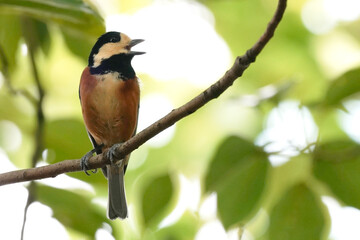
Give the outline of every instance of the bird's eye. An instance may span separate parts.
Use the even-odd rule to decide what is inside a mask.
[[[113,37],[112,38],[111,37],[109,41],[112,42],[117,42],[119,40],[117,38]]]

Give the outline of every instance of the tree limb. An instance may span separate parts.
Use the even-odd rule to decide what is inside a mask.
[[[4,78],[4,82],[10,93],[15,95],[20,94],[27,98],[30,102],[31,103],[35,106],[37,102],[37,100],[30,92],[25,89],[17,89],[13,86],[10,78],[9,69],[9,63],[4,50],[3,46],[0,43],[0,60],[2,64],[2,68],[1,70]]]
[[[34,28],[34,23],[31,18],[25,17],[21,17],[21,26],[25,42],[27,46],[33,75],[38,95],[38,98],[33,102],[36,112],[36,124],[34,138],[35,145],[31,161],[31,167],[35,167],[38,161],[41,157],[41,154],[43,150],[43,140],[44,132],[45,118],[43,110],[43,101],[45,94],[45,92],[42,86],[39,74],[37,65],[35,59],[36,45],[39,41],[36,35],[36,32]],[[29,207],[36,198],[37,186],[35,182],[31,182],[27,187],[28,191],[28,196],[26,204],[24,210],[24,214],[22,227],[21,232],[21,240],[25,239],[24,238],[25,228],[28,210]],[[30,97],[28,101],[31,101]]]
[[[223,77],[200,94],[182,106],[173,110],[168,114],[131,138],[116,149],[116,157],[120,159],[133,151],[150,139],[162,131],[171,126],[181,119],[193,113],[211,100],[215,99],[231,86],[236,79],[239,78],[248,67],[255,59],[272,37],[283,16],[286,6],[287,0],[279,0],[275,14],[269,23],[264,33],[259,39],[243,56],[237,57],[232,67],[227,71]],[[57,175],[68,172],[80,171],[80,159],[74,160],[67,160],[46,166],[28,169],[14,171],[6,173],[0,174],[0,185],[40,179],[57,176]],[[89,169],[95,169],[110,163],[106,156],[107,151],[99,155],[93,156],[89,161]]]

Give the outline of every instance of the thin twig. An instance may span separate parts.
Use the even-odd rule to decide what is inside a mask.
[[[44,114],[42,106],[45,93],[41,84],[37,66],[35,59],[35,45],[37,44],[38,40],[34,34],[35,30],[34,27],[34,23],[30,18],[22,17],[22,27],[23,33],[28,50],[32,71],[38,95],[38,99],[34,102],[36,113],[36,123],[34,139],[35,145],[31,161],[31,166],[34,168],[36,164],[41,157],[43,146],[44,127],[45,119]],[[26,223],[27,213],[28,209],[31,204],[36,198],[36,194],[37,186],[35,182],[31,182],[28,188],[28,197],[26,205],[24,209],[24,213],[23,222],[21,233],[21,239],[24,239],[24,231]]]
[[[4,50],[3,46],[0,43],[0,60],[2,64],[2,68],[1,70],[4,77],[5,86],[7,87],[10,93],[16,95],[20,94],[24,96],[26,98],[34,105],[36,105],[37,101],[37,99],[28,91],[24,89],[16,89],[12,84],[9,72],[9,63]]]
[[[243,74],[243,73],[256,58],[274,34],[274,32],[282,18],[286,7],[286,0],[279,0],[275,14],[269,23],[265,32],[254,45],[254,46],[247,51],[245,55],[236,58],[235,62],[231,68],[225,74],[225,75],[214,84],[187,103],[180,107],[171,111],[171,112],[124,143],[116,149],[116,157],[121,158],[133,151],[150,139],[165,129],[171,126],[181,119],[193,113],[211,100],[216,98],[232,85],[235,80]],[[80,165],[80,159],[74,160],[67,160],[54,164],[42,167],[16,171],[0,174],[0,185],[45,178],[50,177],[54,177],[63,173],[81,170]],[[106,151],[105,153],[90,158],[89,163],[90,169],[98,168],[110,163],[106,156]]]

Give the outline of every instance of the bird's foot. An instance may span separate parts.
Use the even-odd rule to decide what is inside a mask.
[[[109,149],[107,153],[107,158],[111,161],[109,162],[113,165],[121,165],[122,159],[118,159],[116,156],[116,149],[122,145],[122,143],[118,143],[116,144],[115,144]]]
[[[94,149],[90,151],[84,155],[81,159],[80,165],[81,169],[85,172],[85,174],[89,176],[90,174],[86,171],[89,171],[88,160],[89,162],[89,160],[93,155],[96,151],[96,149]],[[92,173],[96,173],[97,171],[97,169],[93,169],[95,170],[91,170]]]

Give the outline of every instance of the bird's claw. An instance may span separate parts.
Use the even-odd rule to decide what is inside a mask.
[[[88,163],[89,160],[93,155],[96,150],[94,149],[90,151],[81,158],[80,165],[81,169],[85,172],[85,174],[89,176],[90,174],[86,171],[90,171],[89,170],[93,173],[96,173],[97,171],[97,169],[91,170],[89,168]]]
[[[116,144],[115,144],[109,149],[107,153],[107,158],[111,161],[109,162],[113,165],[120,165],[122,159],[119,160],[116,156],[116,149],[122,145],[122,143],[118,143]]]

